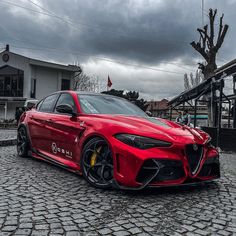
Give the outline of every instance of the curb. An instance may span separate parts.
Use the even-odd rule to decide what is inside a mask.
[[[12,146],[17,144],[17,139],[15,138],[11,139],[3,140],[0,140],[0,147],[8,146]]]

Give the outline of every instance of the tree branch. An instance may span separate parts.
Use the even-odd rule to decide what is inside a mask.
[[[214,25],[215,17],[217,13],[217,11],[215,8],[214,13],[212,9],[209,9],[209,13],[210,27],[210,34],[209,41],[210,47],[213,47],[214,45]]]
[[[202,55],[207,62],[209,59],[208,55],[207,54],[204,49],[204,48],[201,47],[200,43],[197,43],[194,41],[190,43],[192,47]]]
[[[223,27],[223,20],[224,14],[222,14],[222,16],[220,18],[220,22],[218,36],[217,38],[216,49],[218,51],[222,44],[224,40],[226,34],[228,30],[229,27],[226,23]]]
[[[222,33],[218,39],[217,41],[216,48],[216,53],[218,51],[222,44],[224,40],[226,34],[228,30],[229,26],[227,24],[225,25],[224,25]]]

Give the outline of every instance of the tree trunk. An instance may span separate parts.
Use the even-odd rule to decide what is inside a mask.
[[[215,115],[214,115],[216,112],[215,102],[214,101],[216,96],[215,91],[212,91],[207,97],[208,102],[207,103],[208,122],[208,124],[211,128],[212,127],[215,125]],[[214,53],[212,53],[209,58],[209,62],[208,63],[205,67],[204,72],[204,76],[205,80],[209,79],[212,75],[213,77],[214,72],[217,67],[216,62],[215,64],[216,58],[216,54]]]

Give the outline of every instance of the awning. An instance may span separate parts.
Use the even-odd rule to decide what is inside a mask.
[[[21,97],[0,97],[0,102],[21,102],[22,101],[23,102],[27,100],[27,98]]]

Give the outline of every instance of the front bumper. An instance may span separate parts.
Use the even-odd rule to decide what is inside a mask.
[[[216,179],[220,177],[220,171],[219,156],[217,151],[215,148],[204,145],[199,145],[198,150],[194,151],[191,149],[193,144],[182,145],[176,145],[169,148],[163,148],[137,151],[132,148],[124,149],[121,147],[116,148],[114,168],[114,177],[113,186],[122,189],[133,189],[139,190],[148,187],[172,186],[196,183]]]

